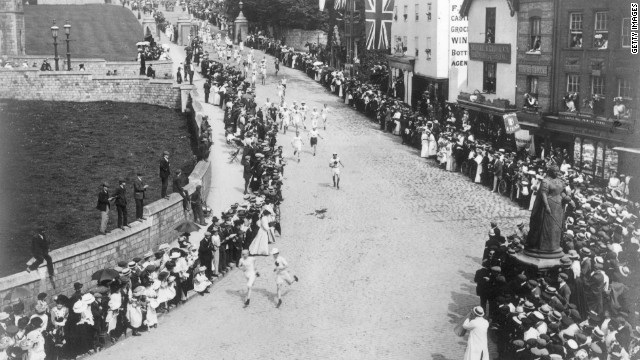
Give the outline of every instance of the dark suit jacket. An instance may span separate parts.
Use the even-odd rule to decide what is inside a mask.
[[[37,256],[39,256],[47,254],[49,250],[49,242],[44,234],[40,235],[41,234],[36,234],[38,235],[33,236],[31,246],[32,255]]]
[[[164,156],[160,161],[160,177],[163,179],[165,179],[169,177],[171,173],[170,164],[168,160],[164,159]]]
[[[115,205],[117,206],[121,206],[126,207],[127,203],[126,196],[126,188],[121,186],[118,186],[115,191],[114,193],[115,199]]]
[[[134,198],[137,199],[144,199],[145,197],[145,192],[146,190],[144,186],[145,185],[143,181],[136,178],[136,180],[134,180]]]
[[[109,193],[104,191],[100,191],[98,195],[98,201],[97,206],[96,208],[101,211],[108,211],[110,207],[109,198]]]

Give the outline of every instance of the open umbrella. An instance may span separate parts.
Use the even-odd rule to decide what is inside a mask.
[[[109,281],[115,279],[119,277],[119,272],[113,269],[111,269],[105,268],[107,269],[102,269],[97,271],[92,275],[91,280],[95,280],[99,283],[103,282],[104,281]]]
[[[5,295],[4,300],[12,302],[13,301],[22,299],[27,298],[31,296],[31,291],[23,287],[18,287],[16,288],[15,288]]]
[[[197,224],[192,221],[188,220],[186,220],[183,222],[174,229],[175,230],[181,233],[189,233],[200,230],[200,228]]]
[[[136,46],[148,46],[151,44],[147,41],[144,41],[136,43]]]

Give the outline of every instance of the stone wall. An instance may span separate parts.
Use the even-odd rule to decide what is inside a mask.
[[[76,5],[97,4],[106,4],[105,0],[37,0],[37,4],[40,5]]]
[[[324,31],[318,30],[287,29],[282,29],[282,35],[285,39],[285,43],[289,46],[293,46],[297,50],[301,51],[306,50],[305,45],[307,42],[312,43],[327,44],[327,35]]]
[[[44,72],[29,68],[21,68],[19,69],[0,69],[0,95],[0,99],[63,101],[89,102],[94,101],[114,101],[152,104],[176,109],[180,107],[180,86],[171,80],[150,79],[145,76],[112,76],[92,75],[91,73],[74,71],[68,72],[58,71]]]
[[[108,267],[113,268],[119,260],[129,260],[135,257],[140,257],[149,250],[156,250],[160,244],[169,243],[175,240],[178,234],[173,229],[186,218],[182,206],[182,197],[174,193],[167,199],[159,200],[144,207],[144,216],[148,219],[130,223],[131,228],[124,230],[117,229],[106,235],[100,235],[75,244],[54,250],[50,254],[54,262],[55,280],[56,289],[47,277],[46,262],[38,270],[30,273],[24,272],[0,278],[0,301],[5,305],[17,302],[17,300],[5,301],[5,297],[13,288],[20,287],[28,289],[33,296],[24,299],[28,313],[33,307],[38,293],[45,292],[52,294],[73,294],[73,283],[79,282],[84,284],[84,291],[96,286],[90,276],[96,271]],[[203,198],[207,196],[209,190],[211,174],[210,162],[203,161],[198,163],[189,177],[189,184],[184,188],[190,193],[194,192],[196,184],[202,184]],[[110,216],[115,216],[115,210]]]
[[[24,14],[22,0],[0,0],[0,55],[17,55],[25,53],[25,29]]]
[[[118,74],[122,76],[139,76],[140,65],[136,60],[126,61],[109,62],[104,59],[88,58],[75,58],[71,57],[71,66],[73,71],[77,71],[80,64],[84,64],[86,72],[94,74],[105,75],[109,71],[118,70]],[[145,65],[151,64],[156,71],[156,79],[164,79],[166,73],[169,79],[173,79],[173,64],[172,60],[158,60],[156,61],[147,61]],[[11,60],[21,65],[25,60],[31,68],[35,61],[38,70],[46,58],[54,69],[55,67],[52,55],[23,55],[21,56],[11,56]],[[59,58],[59,69],[62,71],[66,70],[67,64],[66,58]],[[132,60],[136,57],[132,55]]]

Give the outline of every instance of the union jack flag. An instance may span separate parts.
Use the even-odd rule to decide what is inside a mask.
[[[391,28],[393,17],[394,0],[365,0],[365,16],[366,20],[365,29],[367,36],[366,45],[367,49],[386,49],[390,48],[391,38]]]
[[[346,0],[335,0],[334,5],[334,9],[336,10],[340,10],[346,7]]]

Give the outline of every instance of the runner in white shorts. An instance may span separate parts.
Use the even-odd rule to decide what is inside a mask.
[[[275,267],[274,272],[276,272],[276,276],[277,294],[278,302],[276,307],[280,307],[282,303],[281,294],[281,289],[285,282],[290,285],[299,280],[297,276],[290,274],[288,270],[288,263],[283,257],[279,255],[279,250],[276,248],[272,248],[271,253],[275,260]]]
[[[294,149],[294,154],[293,152],[294,158],[297,154],[298,158],[298,162],[300,162],[300,154],[304,143],[301,137],[300,136],[300,131],[296,131],[296,135],[297,136],[292,139],[291,143]]]
[[[323,120],[324,131],[325,130],[326,130],[327,119],[328,115],[328,108],[326,104],[324,104],[324,106],[322,110],[321,111],[321,116]]]
[[[257,270],[256,265],[256,261],[255,257],[249,257],[249,250],[246,249],[242,251],[242,257],[239,261],[238,266],[243,272],[247,280],[246,287],[247,285],[247,293],[245,302],[245,306],[249,306],[252,288],[257,277],[261,276],[260,275]]]
[[[332,167],[332,174],[334,186],[335,188],[336,186],[339,191],[340,174],[340,170],[339,166],[345,167],[344,166],[341,162],[340,158],[337,156],[337,152],[334,152],[329,165],[331,169]]]

